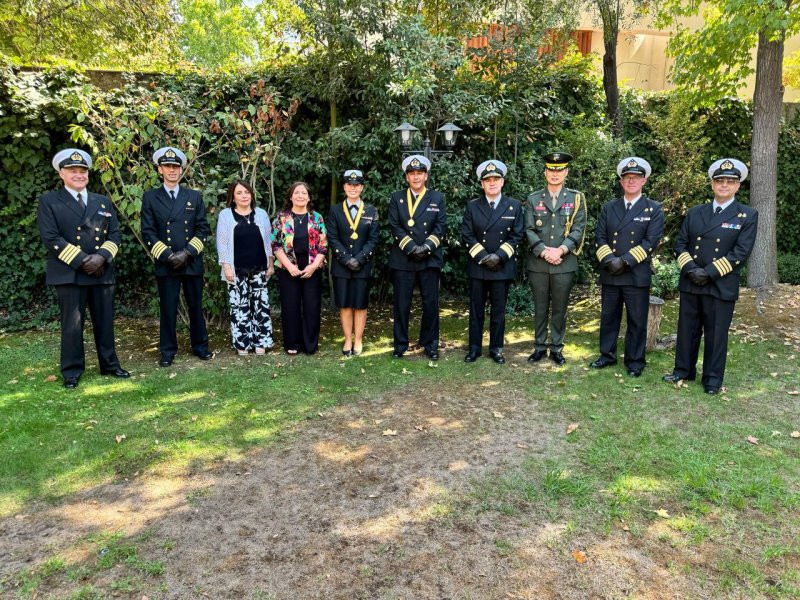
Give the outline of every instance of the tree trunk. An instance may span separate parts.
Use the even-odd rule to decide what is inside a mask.
[[[750,203],[759,213],[759,224],[753,251],[749,262],[747,284],[752,288],[775,285],[778,281],[777,264],[776,222],[777,202],[776,190],[777,184],[777,162],[778,144],[783,106],[782,68],[784,49],[784,31],[777,40],[770,41],[762,31],[759,35],[756,69],[756,80],[753,101],[753,130],[751,152],[751,184]]]
[[[622,139],[622,118],[619,103],[619,92],[617,74],[617,28],[612,27],[607,36],[604,30],[604,48],[605,52],[603,58],[603,84],[606,100],[606,116],[612,127],[613,134],[617,139]]]

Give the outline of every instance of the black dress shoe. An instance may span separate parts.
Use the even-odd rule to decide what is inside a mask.
[[[77,387],[78,386],[79,378],[77,377],[69,377],[64,379],[64,387],[69,389],[73,389]]]
[[[101,371],[101,375],[110,375],[119,378],[130,378],[130,373],[120,367],[118,367],[115,369]]]
[[[212,359],[214,355],[213,352],[207,350],[202,352],[196,353],[196,356],[200,359],[205,361],[210,360]]]
[[[481,354],[480,352],[475,351],[471,351],[465,356],[464,361],[466,363],[474,363]]]
[[[680,381],[690,381],[695,379],[693,378],[683,377],[674,373],[663,375],[662,380],[671,383],[676,383]]]
[[[705,386],[704,390],[706,394],[713,395],[717,395],[720,391],[720,389],[716,387],[710,386]]]
[[[527,359],[529,363],[533,363],[538,362],[543,359],[546,355],[546,350],[535,350]]]
[[[593,369],[602,369],[609,366],[616,365],[618,361],[609,359],[604,357],[600,357],[594,361],[589,364],[589,367]]]
[[[165,355],[162,354],[159,362],[159,366],[162,367],[168,367],[172,365],[174,357],[169,357]]]
[[[426,350],[425,353],[431,361],[438,361],[439,359],[439,355],[438,350],[429,350],[431,351]]]
[[[354,356],[355,354],[352,348],[351,349],[344,350],[346,349],[342,349],[342,355],[346,357],[349,356]]]
[[[643,369],[628,369],[627,372],[629,376],[635,377],[639,377],[642,375]]]
[[[498,351],[490,351],[490,357],[495,363],[500,364],[505,364],[506,360],[503,355],[502,352]]]
[[[566,360],[563,355],[561,351],[550,351],[549,357],[552,361],[558,365],[562,365],[566,363]]]
[[[392,358],[399,359],[403,357],[405,352],[406,351],[402,350],[395,349],[392,353]]]

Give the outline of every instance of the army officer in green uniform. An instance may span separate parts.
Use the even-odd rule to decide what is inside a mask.
[[[564,187],[572,156],[564,152],[554,152],[544,155],[546,187],[533,193],[528,197],[525,207],[525,229],[529,247],[526,263],[527,276],[534,298],[535,310],[535,348],[528,361],[537,362],[544,358],[549,347],[551,360],[559,365],[565,364],[563,349],[566,325],[566,316],[569,297],[578,269],[577,256],[582,250],[587,219],[586,201],[584,193]],[[547,343],[549,323],[550,343]]]

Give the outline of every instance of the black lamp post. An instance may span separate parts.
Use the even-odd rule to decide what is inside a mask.
[[[437,132],[442,134],[444,149],[440,150],[433,149],[430,139],[426,136],[421,150],[412,149],[415,143],[418,143],[419,129],[408,123],[403,123],[394,130],[398,135],[398,139],[402,149],[402,155],[404,158],[415,154],[420,154],[424,156],[433,163],[438,161],[442,158],[451,158],[453,155],[453,150],[459,133],[463,130],[452,123],[448,123],[437,129]]]

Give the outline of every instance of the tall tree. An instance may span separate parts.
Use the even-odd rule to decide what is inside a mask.
[[[175,19],[171,0],[0,0],[0,52],[24,64],[41,63],[48,64],[60,60],[72,60],[88,66],[142,69],[140,68],[165,66],[176,51],[174,40]]]
[[[700,4],[693,0],[668,0],[667,8],[673,22],[677,24],[677,33],[670,43],[670,51],[676,58],[672,78],[696,104],[709,104],[723,96],[734,93],[744,85],[746,77],[755,71],[756,79],[753,101],[753,122],[751,150],[751,203],[759,212],[759,229],[748,272],[748,286],[759,288],[772,285],[778,282],[776,227],[777,199],[777,157],[783,97],[782,69],[785,37],[800,30],[800,10],[794,0],[709,0],[703,4],[704,25],[693,32],[678,22],[679,17],[699,14]],[[756,47],[756,65],[752,65],[751,50]]]
[[[620,107],[618,77],[617,48],[620,31],[632,25],[648,14],[653,4],[653,0],[589,0],[588,4],[598,15],[603,31],[603,38],[604,54],[602,58],[603,72],[603,84],[606,100],[606,116],[612,127],[612,131],[616,137],[621,138],[623,131],[623,122]]]

